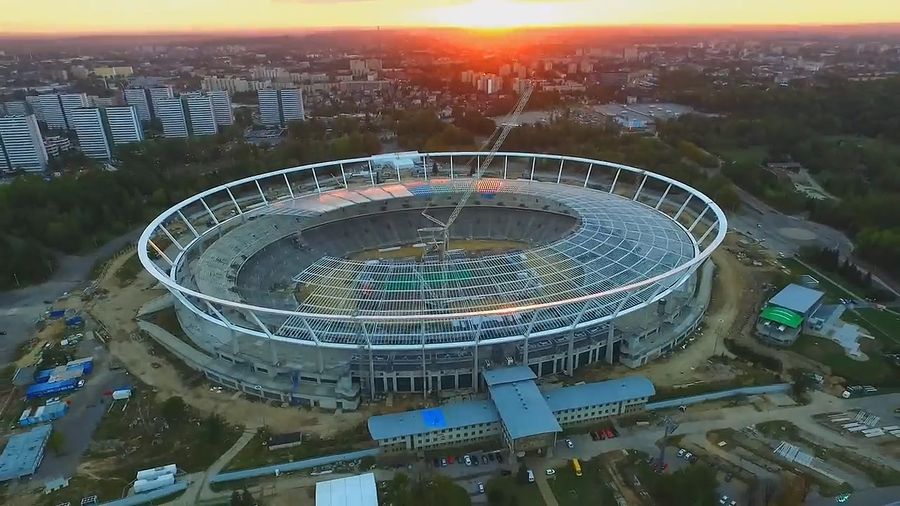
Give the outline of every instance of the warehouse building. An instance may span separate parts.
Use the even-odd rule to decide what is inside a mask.
[[[374,473],[367,473],[359,475],[316,483],[316,506],[378,506],[378,498]]]
[[[46,444],[52,430],[51,425],[47,424],[36,427],[30,431],[14,435],[10,437],[0,457],[0,483],[33,475],[42,461]]]
[[[535,382],[536,376],[531,368],[518,366],[486,371],[482,374],[490,395],[490,400],[477,400],[447,404],[439,407],[371,417],[368,422],[370,434],[386,452],[395,452],[470,444],[483,440],[499,437],[512,452],[530,451],[553,446],[565,426],[593,423],[602,419],[642,410],[655,391],[651,382],[643,377],[636,376],[600,382],[558,388],[542,392]]]

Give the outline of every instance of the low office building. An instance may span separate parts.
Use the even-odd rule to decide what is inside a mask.
[[[757,333],[764,342],[779,346],[789,346],[797,340],[805,325],[812,324],[810,318],[822,304],[824,296],[823,292],[795,284],[789,284],[767,302],[759,316],[756,327]]]
[[[518,366],[485,371],[483,377],[490,395],[490,400],[477,400],[447,404],[439,407],[371,417],[368,422],[370,434],[386,452],[394,452],[464,445],[499,437],[512,452],[524,452],[553,446],[563,427],[597,422],[602,419],[642,410],[656,390],[647,378],[637,376],[560,388],[541,392],[535,382],[536,377],[530,368]]]
[[[0,457],[0,483],[33,475],[42,461],[46,444],[52,429],[50,424],[38,426],[29,431],[11,436]]]

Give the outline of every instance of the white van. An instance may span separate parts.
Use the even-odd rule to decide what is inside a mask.
[[[533,483],[535,482],[535,478],[534,474],[532,470],[528,469],[527,472],[528,477],[528,481],[529,483]]]

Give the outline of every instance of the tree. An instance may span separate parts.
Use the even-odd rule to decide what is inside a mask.
[[[65,437],[63,433],[59,431],[52,431],[49,437],[47,445],[56,455],[61,455],[64,449],[65,443]]]
[[[671,474],[661,475],[654,485],[652,491],[654,498],[660,504],[675,506],[715,506],[717,502],[717,490],[718,484],[714,470],[704,464],[699,464],[683,468]]]
[[[226,422],[220,415],[214,413],[207,416],[202,423],[204,438],[208,443],[213,444],[220,442],[225,434]]]
[[[187,417],[187,406],[182,398],[178,396],[173,396],[164,401],[161,408],[163,418],[171,425],[176,425],[182,423]]]
[[[505,496],[502,489],[498,487],[490,487],[487,492],[488,503],[492,505],[502,505],[504,502]]]

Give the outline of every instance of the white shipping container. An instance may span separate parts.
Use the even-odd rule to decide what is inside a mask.
[[[177,466],[174,464],[170,464],[165,466],[161,466],[156,468],[142,470],[137,472],[136,480],[152,480],[164,475],[175,475],[177,471]]]
[[[848,432],[858,432],[863,430],[866,429],[867,426],[863,425],[860,425],[856,427],[852,427],[846,430],[850,431]]]
[[[852,423],[847,423],[842,425],[842,427],[846,429],[850,429],[856,427],[861,426],[863,425],[857,422],[850,422]]]
[[[172,485],[174,484],[175,480],[174,474],[165,474],[150,480],[143,479],[135,481],[133,488],[135,493],[140,493],[149,491]]]
[[[884,435],[883,431],[878,430],[880,431],[876,432],[874,432],[866,434],[863,435],[867,438],[869,438],[882,436]]]
[[[114,400],[118,400],[127,399],[131,397],[132,391],[129,389],[120,389],[122,390],[117,390],[112,393],[112,397]]]

